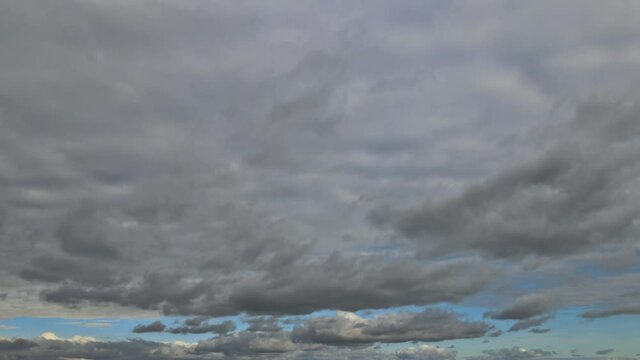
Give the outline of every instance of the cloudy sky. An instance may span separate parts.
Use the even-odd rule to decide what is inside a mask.
[[[284,359],[489,360],[640,358],[640,81],[640,1],[235,0],[0,0],[0,359]]]

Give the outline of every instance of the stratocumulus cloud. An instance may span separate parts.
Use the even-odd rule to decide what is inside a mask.
[[[397,212],[380,210],[372,213],[371,217],[375,223],[389,224],[400,234],[414,241],[417,247],[426,254],[463,253],[472,250],[489,257],[508,258],[520,258],[528,256],[564,256],[595,247],[632,241],[640,210],[637,202],[635,189],[639,172],[638,145],[636,140],[640,133],[640,124],[637,120],[640,110],[637,106],[605,104],[593,104],[579,108],[573,120],[552,130],[543,145],[545,149],[537,156],[502,170],[498,175],[468,187],[461,194],[437,203],[429,202],[413,209]]]
[[[483,2],[351,0],[195,1],[163,0],[25,0],[0,2],[0,359],[429,359],[433,360],[563,358],[581,354],[628,356],[640,301],[640,72],[639,3],[624,1],[517,2],[501,0]],[[546,344],[556,334],[567,339]]]
[[[292,336],[296,339],[308,342],[334,345],[382,342],[394,343],[414,341],[437,341],[479,337],[485,335],[491,326],[483,322],[466,321],[457,314],[435,309],[428,309],[420,313],[405,313],[381,315],[372,319],[364,319],[352,313],[340,312],[334,317],[329,318],[321,317],[310,319],[304,325],[293,328]]]

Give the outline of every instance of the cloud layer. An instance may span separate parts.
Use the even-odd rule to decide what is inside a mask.
[[[514,335],[543,337],[549,320],[571,306],[582,308],[579,320],[639,314],[640,154],[640,53],[638,3],[585,1],[546,2],[356,1],[234,1],[0,1],[0,317],[34,316],[96,318],[141,316],[148,320],[131,330],[143,339],[213,336],[197,344],[179,346],[142,340],[81,343],[58,339],[1,339],[0,349],[34,358],[95,358],[286,357],[454,359],[455,352],[420,344],[388,345],[398,352],[377,351],[375,345],[493,337],[491,341]],[[481,355],[500,359],[551,356],[545,352],[509,348]],[[466,308],[486,314],[483,319],[457,313]],[[178,324],[156,319],[163,315],[183,317]],[[249,318],[242,326],[221,316]],[[310,315],[323,310],[338,311],[336,316]]]

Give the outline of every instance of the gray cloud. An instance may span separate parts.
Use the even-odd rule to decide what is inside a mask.
[[[508,348],[491,350],[487,350],[483,351],[483,355],[477,356],[468,357],[468,359],[479,360],[516,360],[529,359],[541,357],[550,357],[554,353],[540,349],[528,349],[517,347],[512,348]]]
[[[141,360],[152,359],[187,359],[194,358],[190,353],[190,349],[184,346],[158,343],[139,340],[133,340],[117,342],[100,342],[93,339],[83,340],[79,338],[69,339],[39,337],[30,340],[24,339],[17,339],[12,342],[14,347],[5,349],[9,351],[7,359],[51,360],[77,358],[89,358],[98,360],[117,359]]]
[[[543,314],[549,310],[551,306],[551,300],[548,296],[537,294],[530,294],[517,298],[515,302],[510,306],[499,311],[489,312],[484,315],[493,319],[502,320],[522,320]]]
[[[608,317],[622,315],[636,315],[640,314],[640,304],[624,304],[607,308],[600,310],[594,310],[585,312],[580,316],[591,319],[598,318]]]
[[[525,319],[518,321],[509,328],[509,332],[517,331],[527,329],[541,325],[553,317],[552,315],[544,315]]]
[[[598,355],[607,355],[612,353],[615,351],[612,349],[606,349],[604,350],[600,350],[595,352],[597,356]]]
[[[136,325],[132,331],[135,333],[144,333],[157,332],[161,332],[165,330],[166,326],[166,325],[161,322],[161,321],[156,321],[146,325],[141,324],[137,325]]]
[[[257,317],[251,318],[246,320],[249,325],[246,331],[258,332],[256,331],[267,332],[277,332],[282,330],[277,317],[270,316]]]
[[[385,352],[376,347],[335,347],[313,344],[302,344],[292,342],[286,333],[257,333],[242,331],[237,333],[200,341],[196,344],[177,343],[161,343],[136,339],[123,341],[100,341],[87,337],[75,336],[68,339],[60,338],[51,333],[46,333],[37,338],[29,339],[18,338],[11,340],[1,340],[3,345],[11,343],[9,347],[0,349],[0,358],[38,360],[79,359],[89,359],[104,360],[117,358],[131,360],[168,359],[289,359],[308,360],[335,359],[410,360],[455,360],[457,354],[454,350],[423,344],[402,348],[393,353]],[[514,348],[485,350],[482,355],[466,357],[481,360],[518,360],[538,358],[557,358],[553,352],[537,349]],[[597,351],[598,356],[613,353],[612,349]]]
[[[340,312],[334,317],[325,317],[311,318],[303,325],[295,327],[292,332],[292,338],[301,341],[334,345],[352,345],[362,343],[380,342],[389,343],[416,341],[439,341],[453,339],[473,338],[485,335],[491,326],[485,323],[464,320],[460,318],[458,314],[436,309],[427,309],[422,313],[404,313],[379,315],[371,319],[362,318],[352,313]]]
[[[14,351],[23,350],[31,348],[38,346],[38,344],[32,341],[24,339],[19,338],[12,340],[0,340],[0,352],[9,351]]]
[[[98,221],[92,218],[99,215],[90,213],[96,209],[88,208],[80,208],[67,215],[65,219],[55,229],[54,234],[60,243],[63,250],[72,255],[84,256],[96,259],[116,259],[119,255],[118,250],[107,242],[104,235],[100,229]]]
[[[266,334],[247,332],[241,332],[230,335],[227,335],[204,341],[199,342],[194,351],[198,353],[222,353],[228,356],[241,355],[275,354],[291,352],[295,350],[296,346],[285,333]]]
[[[370,216],[375,224],[391,226],[397,233],[412,240],[421,253],[433,255],[474,251],[490,257],[507,258],[520,258],[528,256],[563,256],[607,244],[623,244],[631,241],[640,211],[636,201],[635,180],[640,170],[636,138],[640,133],[640,128],[636,119],[640,111],[639,106],[613,103],[586,103],[577,109],[574,120],[547,130],[544,148],[540,155],[531,160],[520,162],[503,170],[497,175],[466,188],[461,194],[439,202],[428,202],[418,207],[404,211],[376,210]]]
[[[208,317],[200,316],[196,317],[190,318],[184,320],[184,325],[189,326],[196,326],[200,325],[205,322],[209,319]]]
[[[422,346],[412,347],[401,349],[396,352],[396,358],[403,360],[456,360],[456,352],[450,350],[432,346],[428,345],[420,345]]]
[[[117,282],[113,275],[114,271],[108,266],[94,262],[90,260],[72,258],[67,256],[49,255],[41,255],[33,258],[30,262],[30,266],[19,273],[24,280],[56,283],[66,280],[70,280],[82,284],[89,284],[97,286],[112,285]]]
[[[331,308],[352,311],[364,308],[379,308],[412,304],[429,304],[444,301],[457,301],[481,290],[492,277],[493,271],[474,261],[461,260],[447,261],[428,266],[409,260],[383,263],[379,257],[364,257],[344,256],[334,253],[323,260],[295,259],[292,264],[278,263],[275,269],[251,277],[237,278],[235,284],[223,283],[227,280],[222,277],[220,285],[211,279],[193,280],[182,274],[163,274],[159,273],[117,286],[96,288],[79,284],[65,285],[43,293],[44,299],[51,302],[74,305],[86,301],[98,303],[111,302],[126,306],[134,306],[146,309],[157,309],[169,314],[231,315],[243,312],[258,313],[302,314],[327,308]],[[221,297],[216,289],[222,285],[229,297]]]
[[[206,333],[225,334],[230,332],[236,329],[236,326],[234,322],[230,320],[227,320],[221,323],[214,324],[203,322],[196,324],[192,322],[185,321],[184,326],[178,327],[168,328],[166,331],[170,333],[177,334],[202,334]]]
[[[638,107],[633,97],[639,90],[637,4],[551,2],[459,4],[439,2],[244,1],[240,4],[219,2],[49,1],[0,2],[0,280],[1,316],[64,316],[155,314],[195,316],[307,314],[321,309],[355,310],[441,303],[514,304],[490,313],[490,318],[534,321],[563,306],[603,306],[586,317],[635,312],[631,306],[638,298],[636,263],[638,224]],[[164,355],[170,346],[133,342],[116,345],[64,345],[73,351],[54,356],[77,358],[188,358],[197,354]],[[288,346],[274,317],[248,319],[249,333],[239,340],[227,332],[213,348],[245,350],[232,343],[254,343],[255,356],[270,356],[267,351]],[[422,335],[367,320],[369,333],[343,339],[368,344],[367,339],[435,338],[429,334],[460,335],[455,326],[441,333],[429,328]],[[363,347],[309,349],[296,348],[273,357],[378,358],[384,355]],[[199,317],[171,329],[181,333],[226,330]],[[514,283],[533,279],[549,300],[524,296]],[[612,266],[614,274],[595,279],[583,269]],[[386,321],[410,327],[416,325],[401,316]],[[39,346],[25,351],[44,358]]]

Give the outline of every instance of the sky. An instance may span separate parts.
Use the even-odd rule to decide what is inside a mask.
[[[0,0],[0,360],[125,359],[344,359],[419,360],[640,359],[640,69],[640,2],[632,1],[241,0]]]

